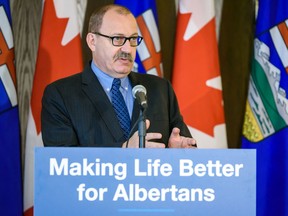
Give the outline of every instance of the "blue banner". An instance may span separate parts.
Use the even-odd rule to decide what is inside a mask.
[[[133,71],[141,73],[146,73],[161,76],[163,76],[163,70],[161,54],[161,49],[159,33],[158,28],[158,17],[156,8],[156,4],[155,0],[143,0],[139,1],[121,0],[115,0],[114,4],[118,4],[126,7],[132,12],[136,19],[138,26],[139,35],[144,38],[141,44],[137,48],[137,53]]]
[[[83,215],[87,216],[102,215],[148,216],[173,215],[199,215],[212,216],[216,215],[227,216],[237,216],[256,215],[256,150],[245,150],[241,149],[233,150],[224,149],[210,150],[170,149],[132,149],[110,148],[42,148],[35,148],[35,199],[34,206],[35,216],[61,216],[65,215],[74,216]]]
[[[1,20],[0,31],[0,106],[0,171],[1,175],[0,194],[0,215],[11,216],[22,215],[22,182],[21,173],[20,134],[19,119],[17,98],[16,89],[16,76],[14,62],[14,47],[11,24],[11,16],[10,12],[9,1],[0,0],[0,16]]]
[[[273,1],[267,0],[259,0],[259,5],[254,43],[254,56],[250,78],[248,98],[243,129],[243,148],[253,148],[257,149],[257,216],[284,215],[288,215],[288,190],[287,186],[288,178],[288,101],[287,97],[288,89],[288,12],[288,4],[287,0],[277,0]]]

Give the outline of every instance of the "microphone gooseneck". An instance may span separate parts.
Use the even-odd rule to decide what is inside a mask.
[[[140,111],[138,121],[138,126],[139,144],[139,148],[145,148],[145,144],[146,128],[146,115],[145,115],[147,107],[148,107],[147,103],[147,99],[146,94],[147,93],[146,88],[142,85],[137,85],[133,87],[132,92],[133,96],[137,101],[141,108]]]

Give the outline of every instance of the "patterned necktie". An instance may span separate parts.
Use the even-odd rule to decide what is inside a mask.
[[[128,138],[130,131],[130,125],[131,125],[129,113],[125,102],[122,94],[119,89],[120,88],[121,80],[117,78],[116,77],[113,81],[112,85],[111,94],[111,99],[113,107],[115,111],[121,127],[124,133],[126,139]]]

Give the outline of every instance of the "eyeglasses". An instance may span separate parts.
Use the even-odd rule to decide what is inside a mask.
[[[122,46],[126,43],[127,39],[130,43],[131,48],[132,47],[136,47],[136,46],[140,45],[140,44],[143,39],[143,37],[139,36],[126,37],[122,36],[110,36],[102,34],[98,32],[91,32],[91,33],[104,37],[111,39],[113,45],[118,47]]]

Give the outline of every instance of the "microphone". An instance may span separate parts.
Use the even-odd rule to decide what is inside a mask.
[[[144,110],[146,109],[148,105],[147,106],[147,101],[146,92],[147,94],[146,88],[142,85],[137,85],[133,87],[132,92],[133,96],[138,102],[142,109]]]
[[[146,94],[147,92],[145,87],[141,85],[137,85],[133,87],[132,92],[133,96],[138,102],[141,107],[138,120],[138,128],[139,144],[139,148],[145,148],[145,144],[146,128],[146,117],[145,115],[147,106],[147,101]]]

